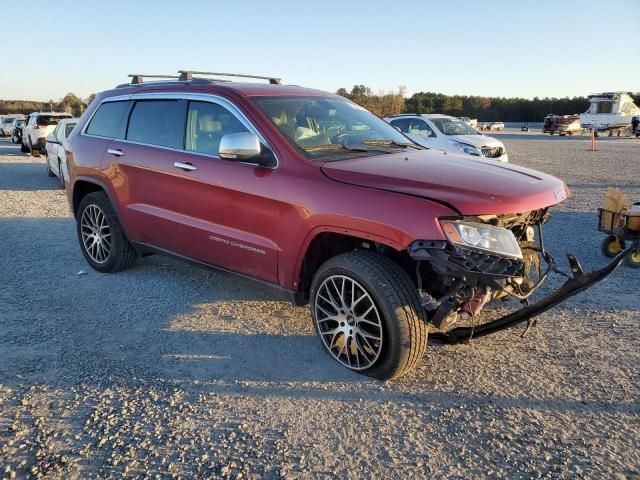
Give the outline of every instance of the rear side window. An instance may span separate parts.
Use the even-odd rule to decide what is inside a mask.
[[[183,143],[186,102],[170,100],[152,100],[148,101],[137,101],[130,116],[126,139],[134,142],[174,148],[183,148]]]
[[[65,126],[65,138],[69,136],[76,125],[76,123],[67,123]]]
[[[71,118],[69,117],[61,116],[39,115],[37,118],[37,125],[40,126],[52,126],[57,125],[60,121],[61,120],[65,118]]]
[[[119,102],[110,102],[100,105],[91,120],[86,131],[87,134],[111,138],[117,137],[124,116],[129,104],[127,101],[121,101]]]

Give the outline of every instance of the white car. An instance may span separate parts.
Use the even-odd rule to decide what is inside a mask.
[[[22,136],[22,152],[31,152],[33,156],[38,156],[44,152],[47,135],[55,129],[58,122],[66,118],[72,118],[72,115],[64,112],[34,112],[29,116],[29,120],[23,129]]]
[[[65,189],[65,182],[68,177],[65,152],[64,147],[64,143],[78,122],[78,118],[68,118],[60,121],[55,128],[55,130],[46,137],[46,142],[45,151],[47,167],[47,172],[50,177],[58,176],[61,188]]]
[[[417,143],[425,147],[467,155],[480,158],[486,158],[503,162],[508,162],[508,156],[504,144],[495,138],[484,135],[478,132],[466,123],[458,118],[439,114],[404,114],[385,118],[384,119]]]
[[[23,118],[19,115],[8,115],[6,116],[0,117],[0,136],[4,137],[8,137],[12,135],[14,126],[14,121],[18,118]]]

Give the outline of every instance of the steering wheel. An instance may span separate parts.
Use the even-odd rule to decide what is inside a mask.
[[[352,135],[351,133],[347,133],[343,132],[331,137],[331,143],[334,144],[346,144],[348,139],[353,136]]]

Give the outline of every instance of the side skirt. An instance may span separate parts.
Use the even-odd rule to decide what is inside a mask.
[[[148,256],[152,254],[159,254],[175,258],[186,262],[193,265],[237,277],[259,284],[268,289],[274,294],[275,299],[283,301],[287,301],[296,304],[296,300],[297,292],[292,290],[287,289],[277,284],[263,280],[244,274],[223,268],[219,266],[210,264],[170,251],[163,249],[141,242],[131,241],[132,245],[141,256]]]

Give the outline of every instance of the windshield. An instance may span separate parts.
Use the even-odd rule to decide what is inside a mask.
[[[405,148],[421,148],[413,143],[394,128],[365,109],[346,99],[333,97],[303,96],[271,96],[269,97],[253,97],[253,101],[294,146],[298,148],[308,159],[340,159],[327,157],[361,156],[369,154],[378,154],[391,153],[392,149]]]
[[[4,124],[8,124],[13,123],[14,119],[15,118],[9,117],[11,118],[5,118],[3,122]]]
[[[71,115],[66,116],[62,115],[50,116],[52,115],[40,115],[37,120],[37,126],[53,126],[58,124],[62,120],[66,118],[71,118]]]
[[[430,118],[430,120],[437,128],[441,132],[446,135],[479,135],[479,133],[466,123],[460,120],[451,118]]]

